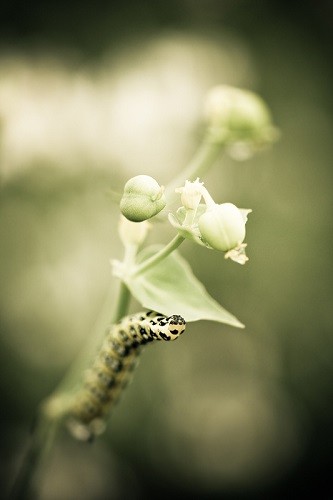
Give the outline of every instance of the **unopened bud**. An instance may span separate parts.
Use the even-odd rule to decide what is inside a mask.
[[[149,219],[157,214],[165,207],[166,203],[164,193],[164,188],[158,184],[156,180],[149,176],[145,175],[139,175],[132,178],[125,184],[124,191],[120,204],[120,209],[123,215],[129,220],[135,222],[140,222]]]
[[[275,140],[277,136],[277,129],[273,126],[270,112],[264,101],[256,94],[250,91],[223,85],[214,88],[210,91],[206,99],[205,108],[205,114],[212,137],[217,141],[220,141],[227,145],[232,145],[236,143],[244,144],[255,149]]]
[[[224,203],[219,205],[215,204],[207,209],[205,213],[199,218],[198,225],[203,241],[207,243],[214,249],[226,252],[240,245],[244,240],[246,231],[245,230],[245,220],[241,212],[236,206],[231,203]]]

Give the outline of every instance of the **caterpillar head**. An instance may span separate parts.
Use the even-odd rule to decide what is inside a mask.
[[[178,338],[185,330],[186,324],[185,320],[179,315],[173,315],[169,317],[163,322],[162,320],[159,324],[160,328],[160,335],[166,340],[174,340]]]

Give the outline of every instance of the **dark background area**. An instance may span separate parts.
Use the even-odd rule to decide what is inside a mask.
[[[178,349],[145,353],[135,380],[113,418],[106,438],[89,450],[61,435],[48,469],[40,498],[57,499],[152,498],[163,495],[228,500],[333,496],[332,471],[333,364],[332,277],[332,85],[333,5],[328,1],[241,1],[208,0],[92,2],[83,1],[2,2],[0,21],[0,119],[1,123],[0,176],[0,297],[2,429],[2,469],[6,477],[6,490],[16,469],[36,406],[56,385],[95,322],[109,279],[109,258],[119,257],[121,250],[113,227],[117,224],[117,211],[105,192],[109,186],[118,190],[129,176],[140,173],[146,160],[147,173],[154,174],[154,157],[144,156],[145,147],[159,154],[158,129],[155,138],[147,137],[139,144],[118,140],[119,155],[102,157],[93,151],[89,157],[79,144],[61,159],[61,143],[54,143],[54,153],[24,153],[20,158],[5,132],[10,117],[19,112],[13,104],[8,112],[7,89],[28,89],[36,71],[35,91],[38,97],[38,74],[46,83],[63,75],[87,75],[102,95],[108,80],[102,80],[111,59],[111,75],[133,65],[139,75],[141,62],[146,80],[163,77],[164,97],[174,90],[172,59],[176,59],[178,42],[193,58],[192,83],[208,69],[203,60],[210,50],[231,50],[225,82],[214,80],[224,74],[212,69],[206,85],[221,83],[247,85],[264,97],[281,132],[281,140],[270,150],[240,166],[231,160],[209,174],[207,182],[217,198],[232,198],[239,205],[253,208],[248,231],[250,263],[244,270],[223,261],[219,275],[221,256],[188,246],[184,250],[197,275],[217,299],[246,323],[246,336],[222,325],[196,324]],[[155,170],[165,183],[176,167],[190,157],[200,134],[200,120],[182,126],[185,145]],[[173,52],[152,52],[153,40],[173,40]],[[141,154],[130,168],[128,156],[122,164],[121,150],[132,149]],[[204,55],[191,54],[191,40],[206,43]],[[148,65],[145,51],[151,50],[157,67]],[[40,73],[44,65],[51,77]],[[174,117],[183,114],[181,105]],[[236,65],[245,63],[243,73]]]

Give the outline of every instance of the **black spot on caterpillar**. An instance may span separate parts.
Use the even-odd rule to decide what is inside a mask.
[[[69,418],[67,422],[69,430],[77,439],[89,441],[104,431],[105,427],[105,419],[129,380],[132,371],[136,365],[137,358],[142,346],[157,340],[163,340],[168,341],[177,339],[184,331],[186,324],[184,319],[178,315],[167,317],[153,311],[149,311],[124,318],[118,323],[108,328],[105,340],[90,370],[86,372],[84,383],[81,389],[75,394],[67,412]]]

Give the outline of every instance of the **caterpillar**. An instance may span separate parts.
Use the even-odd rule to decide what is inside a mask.
[[[105,420],[110,411],[111,407],[115,404],[130,378],[131,373],[135,367],[138,355],[143,346],[156,340],[168,341],[177,339],[184,331],[186,324],[184,319],[179,314],[166,317],[154,311],[148,311],[126,317],[116,324],[108,327],[103,345],[90,369],[86,372],[82,387],[74,396],[71,404],[67,411],[67,426],[74,437],[80,440],[90,441],[103,432],[106,426]]]

